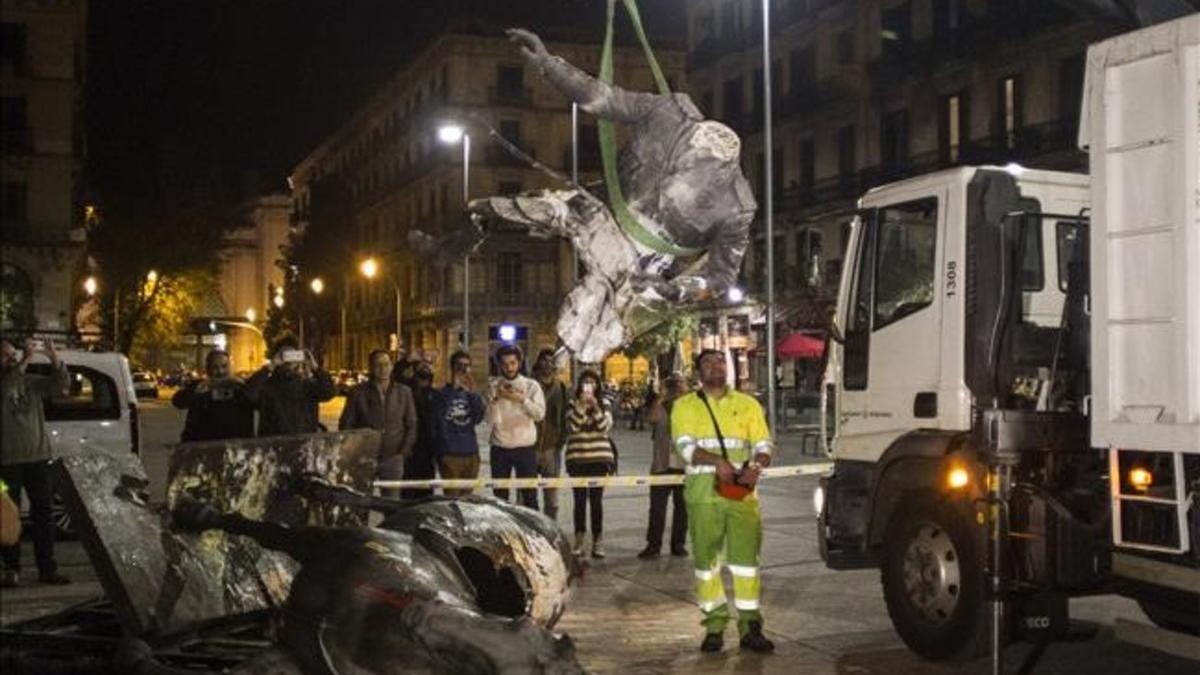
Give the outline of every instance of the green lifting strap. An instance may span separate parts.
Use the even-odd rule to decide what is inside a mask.
[[[629,209],[621,188],[617,172],[617,156],[615,130],[611,121],[600,119],[597,124],[603,171],[611,208],[618,223],[629,236],[639,243],[659,253],[683,257],[691,257],[701,254],[702,250],[677,246],[645,228]],[[670,95],[670,89],[647,40],[636,4],[636,0],[622,0],[645,53],[660,95]],[[613,81],[613,28],[616,0],[608,0],[606,30],[600,65],[600,82],[611,86]]]

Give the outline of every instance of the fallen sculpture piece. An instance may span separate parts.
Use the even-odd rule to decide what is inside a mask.
[[[63,458],[59,466],[58,485],[97,574],[127,633],[142,636],[172,633],[206,621],[277,607],[286,597],[296,565],[288,556],[264,552],[252,541],[230,541],[218,534],[200,539],[172,534],[166,512],[151,506],[146,492],[149,484],[138,456],[113,457],[96,452]],[[366,490],[373,480],[379,439],[377,433],[358,431],[178,445],[172,456],[169,499],[187,493],[252,517],[268,519],[286,525],[330,523],[344,525],[365,524],[365,511],[304,503],[287,487],[292,479],[315,475]]]
[[[476,248],[492,231],[512,222],[527,227],[534,236],[568,238],[587,272],[563,302],[556,331],[564,347],[585,363],[596,363],[656,323],[658,317],[676,303],[698,301],[724,294],[736,281],[749,238],[749,231],[757,205],[740,167],[740,139],[729,127],[705,118],[687,94],[677,93],[654,94],[628,91],[588,75],[560,58],[549,54],[539,38],[526,30],[508,32],[528,61],[561,92],[597,118],[622,123],[630,129],[629,141],[619,160],[619,190],[610,189],[609,205],[580,187],[530,192],[513,197],[492,197],[473,200],[469,205],[470,225],[437,241],[417,231],[409,238],[417,247],[451,261]]]
[[[67,503],[125,635],[145,642],[102,650],[92,643],[91,656],[112,655],[118,673],[173,674],[170,663],[183,652],[179,636],[210,633],[217,626],[259,622],[275,644],[264,642],[259,654],[226,672],[315,674],[425,672],[484,673],[582,673],[569,638],[558,638],[549,630],[563,613],[577,567],[566,540],[553,522],[540,514],[485,498],[397,502],[368,495],[379,435],[366,431],[178,446],[171,463],[170,510],[150,505],[145,496],[147,484],[139,458],[92,454],[64,459],[60,471]],[[25,662],[43,664],[47,637],[28,637],[36,648]],[[379,528],[361,526],[370,510],[385,514]]]
[[[397,507],[380,528],[286,527],[219,512],[198,502],[181,500],[174,513],[176,526],[197,531],[217,530],[253,539],[266,549],[285,552],[302,564],[281,615],[279,642],[305,674],[366,672],[378,674],[412,672],[414,668],[450,673],[583,673],[568,637],[556,638],[546,627],[561,615],[567,589],[570,554],[563,537],[544,516],[484,498],[458,502],[438,500]]]

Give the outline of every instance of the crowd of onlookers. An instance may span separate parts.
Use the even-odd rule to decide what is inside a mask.
[[[432,364],[381,349],[371,352],[365,380],[348,388],[338,430],[372,429],[381,433],[377,477],[390,480],[475,479],[479,475],[482,455],[476,427],[489,423],[488,455],[492,478],[577,477],[601,477],[616,474],[620,452],[613,440],[614,412],[634,395],[607,384],[593,370],[580,373],[573,388],[564,381],[554,350],[539,351],[526,377],[524,355],[515,345],[504,345],[494,354],[496,375],[481,384],[474,380],[470,355],[462,350],[451,355],[444,385],[435,388]],[[339,394],[335,379],[289,336],[274,345],[269,363],[245,378],[232,374],[228,353],[216,349],[206,355],[204,376],[185,381],[172,397],[173,406],[187,411],[181,441],[190,442],[327,432],[319,417],[319,405]],[[5,489],[18,498],[22,490],[29,496],[40,579],[45,583],[66,583],[54,564],[49,479],[45,468],[51,455],[40,404],[67,373],[50,347],[54,378],[26,375],[22,367],[34,350],[29,344],[21,358],[13,345],[5,341],[2,357],[5,406],[3,468]],[[654,446],[652,474],[684,473],[681,460],[672,450],[669,416],[670,403],[688,390],[682,378],[674,375],[665,379],[661,396],[651,385],[638,392],[630,427],[649,424]],[[684,557],[687,522],[681,486],[664,486],[651,488],[647,545],[639,557],[648,558],[660,555],[668,501],[675,501],[669,553]],[[604,558],[603,486],[573,488],[574,548],[578,554]],[[517,489],[519,503],[557,519],[559,502],[557,489]],[[5,587],[18,584],[17,546],[5,546]],[[408,488],[384,493],[401,499],[433,496],[433,488]],[[446,489],[444,495],[457,497],[473,491]],[[498,488],[494,496],[507,500],[510,490]]]
[[[476,479],[482,466],[477,427],[485,421],[489,424],[488,457],[492,478],[577,477],[601,477],[617,473],[619,450],[611,437],[619,392],[592,371],[583,371],[572,388],[563,379],[554,350],[539,351],[527,375],[524,354],[515,345],[504,345],[494,354],[496,375],[479,385],[473,377],[471,356],[462,350],[451,355],[444,385],[435,388],[433,365],[419,358],[411,359],[380,349],[370,353],[366,380],[348,389],[338,430],[372,428],[381,434],[377,477],[387,480]],[[311,355],[286,338],[273,348],[271,362],[244,381],[230,375],[228,355],[219,350],[208,353],[205,378],[181,388],[172,398],[175,406],[189,411],[182,436],[183,442],[324,431],[318,419],[318,405],[337,394],[334,380]],[[672,451],[668,411],[672,400],[686,391],[684,380],[676,375],[665,379],[662,396],[650,385],[637,394],[636,427],[648,422],[654,443],[653,474],[682,473],[683,465]],[[684,557],[687,522],[680,486],[664,486],[651,489],[650,521],[644,558],[660,555],[667,503],[674,500],[670,553]],[[603,558],[603,487],[573,487],[575,552]],[[525,489],[516,490],[519,503],[557,519],[559,489]],[[417,499],[435,494],[432,488],[417,487],[385,491],[385,495]],[[448,497],[469,494],[472,490],[446,489]],[[499,487],[494,496],[507,501],[510,491]],[[630,394],[621,391],[620,400],[629,400]]]

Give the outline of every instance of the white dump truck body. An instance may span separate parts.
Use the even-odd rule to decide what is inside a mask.
[[[1184,456],[1200,454],[1200,14],[1115,37],[1089,48],[1079,145],[1089,152],[1092,184],[1091,247],[1092,376],[1091,437],[1094,446],[1110,448],[1114,543],[1121,547],[1181,554],[1197,545],[1187,524],[1190,486]],[[1169,541],[1151,541],[1131,533],[1133,524],[1152,518],[1169,520],[1173,509],[1178,535]],[[1135,470],[1150,471],[1151,489],[1135,487],[1127,477]]]

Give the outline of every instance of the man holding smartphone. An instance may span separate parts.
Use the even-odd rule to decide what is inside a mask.
[[[58,585],[69,583],[69,579],[58,573],[54,553],[54,528],[51,511],[53,490],[49,467],[52,454],[49,437],[45,427],[44,399],[65,394],[69,383],[68,371],[55,350],[52,340],[36,341],[28,339],[20,356],[11,341],[0,339],[0,477],[7,486],[13,502],[19,505],[22,491],[26,491],[30,504],[34,547],[40,583]],[[2,548],[4,572],[0,585],[9,589],[20,584],[20,542]],[[40,351],[50,359],[52,376],[31,375],[24,371],[36,352]]]
[[[545,403],[541,385],[536,381],[521,374],[523,353],[516,345],[505,345],[497,351],[496,356],[501,375],[491,379],[486,400],[487,416],[492,425],[490,458],[492,478],[507,478],[514,474],[519,478],[532,478],[537,476],[537,424],[545,416]],[[526,507],[538,510],[537,488],[520,489],[520,501]],[[508,489],[497,489],[493,492],[498,499],[508,501]]]
[[[438,449],[438,466],[443,479],[477,479],[480,466],[479,447],[475,429],[484,417],[486,407],[481,395],[475,391],[476,385],[471,370],[471,359],[469,353],[459,350],[450,357],[451,379],[441,391],[437,416],[441,424],[441,442]],[[445,495],[455,497],[472,494],[470,489],[445,489]]]
[[[173,407],[188,410],[181,438],[181,442],[250,438],[254,437],[254,409],[244,396],[244,382],[231,376],[229,356],[225,351],[214,349],[207,354],[205,361],[206,379],[182,388],[172,398]]]
[[[244,391],[247,400],[259,411],[258,437],[307,433],[315,433],[321,430],[319,422],[319,403],[332,399],[336,392],[330,375],[319,366],[310,351],[299,349],[294,339],[289,336],[281,339],[277,344],[270,363],[258,371],[247,382]]]

